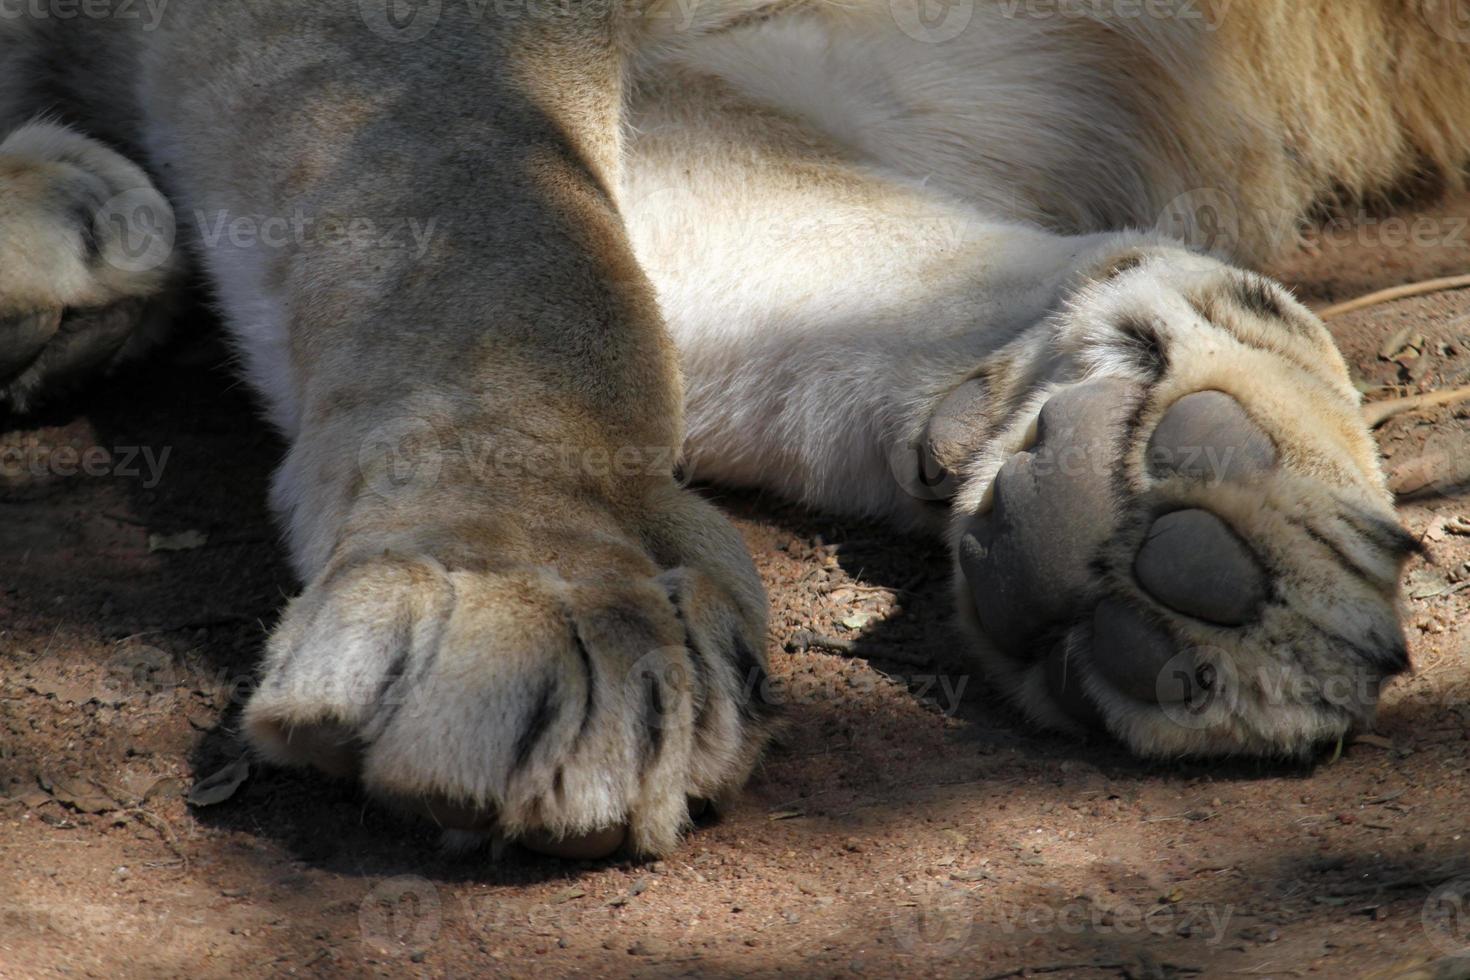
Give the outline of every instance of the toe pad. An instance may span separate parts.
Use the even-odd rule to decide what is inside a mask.
[[[1177,653],[1175,644],[1170,636],[1160,628],[1148,622],[1138,613],[1116,602],[1104,601],[1095,610],[1093,624],[1093,666],[1118,691],[1143,703],[1160,703],[1164,698],[1160,678]]]
[[[1136,557],[1134,570],[1140,584],[1154,599],[1176,611],[1207,622],[1225,626],[1239,626],[1253,620],[1266,596],[1265,575],[1250,550],[1221,519],[1203,510],[1191,509],[1166,514],[1154,523]]]
[[[1175,474],[1217,481],[1246,482],[1275,468],[1278,456],[1274,443],[1264,430],[1248,416],[1238,401],[1223,392],[1210,390],[1187,395],[1174,403],[1159,422],[1148,444],[1148,458],[1151,470],[1158,475]]]
[[[1091,588],[1093,577],[1088,562],[1112,533],[1115,525],[1111,462],[1118,453],[1116,437],[1136,401],[1136,390],[1126,382],[1107,380],[1078,385],[1050,399],[1041,411],[1035,447],[1012,457],[996,476],[994,510],[976,517],[960,542],[959,561],[974,600],[981,627],[1009,656],[1027,658],[1033,643],[1043,634],[1071,619]]]

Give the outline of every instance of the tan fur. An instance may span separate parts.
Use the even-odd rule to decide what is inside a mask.
[[[1470,88],[1467,84],[1465,39],[1454,34],[1454,3],[1425,0],[1305,0],[1295,3],[1216,2],[1207,16],[1218,30],[1201,45],[1184,46],[1173,56],[1184,69],[1182,91],[1159,90],[1168,130],[1178,141],[1179,157],[1168,166],[1188,173],[1193,186],[1180,189],[1219,188],[1238,204],[1243,229],[1240,243],[1230,250],[1235,258],[1256,262],[1297,245],[1298,220],[1317,205],[1340,206],[1381,199],[1412,185],[1460,188],[1470,147]],[[1142,36],[1144,52],[1157,37]],[[1167,53],[1175,41],[1158,37]]]
[[[579,838],[626,826],[633,850],[667,852],[687,822],[685,798],[726,796],[742,783],[775,724],[761,693],[767,640],[761,586],[736,534],[714,510],[675,484],[675,458],[697,475],[961,536],[1049,397],[1094,377],[1130,378],[1143,389],[1142,433],[1183,394],[1228,391],[1282,448],[1284,467],[1256,491],[1159,483],[1142,470],[1143,441],[1118,445],[1116,533],[1093,561],[1092,591],[1144,607],[1183,641],[1228,650],[1244,694],[1195,727],[1095,687],[1107,728],[1141,754],[1303,753],[1371,715],[1377,683],[1309,625],[1392,647],[1398,552],[1360,555],[1373,581],[1346,581],[1335,556],[1301,543],[1294,521],[1391,520],[1390,502],[1344,366],[1320,325],[1276,289],[1180,244],[1250,264],[1290,245],[1297,222],[1317,205],[1379,198],[1406,184],[1459,184],[1470,146],[1470,70],[1447,3],[1436,0],[1208,0],[1194,17],[1056,16],[1057,5],[979,0],[967,27],[941,40],[916,33],[904,0],[739,0],[576,7],[555,18],[497,17],[493,5],[444,5],[422,35],[399,37],[370,0],[177,2],[146,30],[117,17],[0,21],[0,154],[0,332],[1,401],[22,408],[126,333],[140,299],[165,293],[185,250],[208,278],[269,418],[291,442],[272,493],[303,588],[273,634],[245,728],[265,757],[357,775],[375,793],[527,837]],[[1213,633],[1152,602],[1128,571],[1150,508],[1164,499],[1208,510],[1252,541],[1282,602],[1254,626]],[[148,270],[84,256],[97,187],[143,193],[179,227],[179,248]],[[1035,664],[1006,664],[975,634],[976,654],[1019,705],[1043,724],[1069,725]],[[947,497],[929,494],[914,453],[947,396],[965,384],[985,392],[937,458]],[[435,226],[417,254],[340,241],[332,222],[399,218]],[[1350,681],[1351,696],[1329,706],[1264,690],[1260,673]],[[263,222],[311,218],[282,244],[210,238],[215,219]],[[1167,372],[1146,373],[1119,318],[1147,317],[1172,354]],[[109,317],[57,333],[64,318],[101,307]],[[1269,298],[1265,310],[1241,310],[1242,283]]]

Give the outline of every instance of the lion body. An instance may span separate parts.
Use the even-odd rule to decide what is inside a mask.
[[[1034,719],[1067,726],[1052,659],[1019,665],[991,645],[992,613],[965,586],[988,552],[969,548],[1009,460],[1030,450],[1049,398],[1099,376],[1124,382],[1151,426],[1190,391],[1223,391],[1246,408],[1283,468],[1253,497],[1220,486],[1188,498],[1255,543],[1281,611],[1222,639],[1087,558],[1054,571],[1059,606],[1091,609],[1101,593],[1123,597],[1177,635],[1233,651],[1238,665],[1357,683],[1343,704],[1239,702],[1215,724],[1182,727],[1107,686],[1107,658],[1079,653],[1103,628],[1072,612],[1060,657],[1074,659],[1104,727],[1142,753],[1302,752],[1371,712],[1378,674],[1402,668],[1394,599],[1402,544],[1344,365],[1319,324],[1276,288],[1224,263],[1254,264],[1285,247],[1313,208],[1387,195],[1408,184],[1458,184],[1470,144],[1470,70],[1449,4],[1403,0],[1167,0],[1089,4],[987,0],[930,10],[908,0],[746,0],[613,11],[435,3],[404,22],[382,3],[180,2],[154,9],[116,0],[77,20],[44,5],[0,23],[0,314],[17,367],[0,394],[21,408],[61,379],[140,348],[77,314],[162,295],[188,264],[203,270],[269,418],[291,444],[272,491],[305,590],[274,633],[246,726],[267,757],[357,774],[373,791],[528,839],[571,840],[624,826],[634,850],[667,851],[685,824],[685,796],[721,797],[740,785],[773,726],[751,682],[764,676],[766,635],[760,585],[734,531],[669,472],[677,451],[694,475],[950,534],[963,615],[991,672]],[[77,221],[121,201],[168,217],[179,247],[143,268],[104,222]],[[1110,449],[1119,535],[1148,523],[1128,508],[1179,489],[1144,465],[1141,444]],[[390,223],[422,230],[414,248],[376,247],[371,232]],[[579,462],[552,475],[532,463],[550,450]],[[1334,660],[1332,636],[1364,655],[1350,668]],[[926,493],[918,472],[953,480],[944,497]],[[1281,544],[1304,527],[1323,554]],[[619,471],[585,465],[593,457],[632,460]]]

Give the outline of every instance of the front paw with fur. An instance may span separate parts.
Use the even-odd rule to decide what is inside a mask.
[[[64,127],[42,122],[22,127],[0,141],[0,405],[25,410],[44,394],[102,371],[154,343],[167,327],[166,297],[182,265],[175,251],[173,210],[140,168],[105,146]]]
[[[687,547],[649,548],[601,531],[545,543],[560,562],[466,568],[447,565],[431,555],[385,555],[330,566],[290,607],[270,642],[264,679],[245,712],[246,729],[253,745],[269,759],[358,778],[372,795],[425,814],[447,829],[504,836],[556,857],[596,858],[620,849],[651,856],[671,850],[689,823],[689,801],[726,797],[744,782],[776,720],[765,698],[764,599],[753,568],[729,524],[692,498],[684,521],[673,524]]]
[[[1277,286],[1206,260],[1168,255],[1132,262],[1128,271],[1088,287],[1056,326],[1058,348],[1082,380],[1043,391],[982,456],[958,500],[952,529],[960,607],[988,669],[1029,716],[1048,727],[1104,729],[1144,756],[1305,755],[1371,719],[1383,681],[1408,666],[1396,595],[1402,562],[1417,545],[1398,525],[1345,369],[1321,325]]]

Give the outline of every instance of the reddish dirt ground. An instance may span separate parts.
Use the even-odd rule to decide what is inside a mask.
[[[1259,763],[1143,765],[1110,745],[1032,733],[969,672],[949,608],[943,550],[870,524],[812,516],[776,502],[714,491],[744,532],[772,595],[771,658],[793,725],[736,805],[699,828],[677,853],[660,862],[556,863],[516,851],[456,857],[439,851],[434,831],[371,806],[351,786],[258,766],[230,797],[208,808],[185,803],[190,786],[239,757],[237,713],[265,632],[294,588],[263,503],[268,473],[281,450],[226,367],[217,338],[203,328],[154,359],[0,434],[0,925],[0,976],[262,977],[283,975],[1000,976],[1470,976],[1470,900],[1454,898],[1470,884],[1470,641],[1469,538],[1470,406],[1400,417],[1378,430],[1408,526],[1430,547],[1409,569],[1405,612],[1416,671],[1389,689],[1376,729],[1311,767]],[[1318,305],[1405,281],[1470,270],[1469,198],[1409,215],[1418,225],[1363,224],[1293,258],[1277,271]],[[1470,291],[1378,306],[1332,324],[1364,386],[1399,385],[1402,392],[1470,383]],[[802,647],[806,632],[844,641],[850,652]]]

